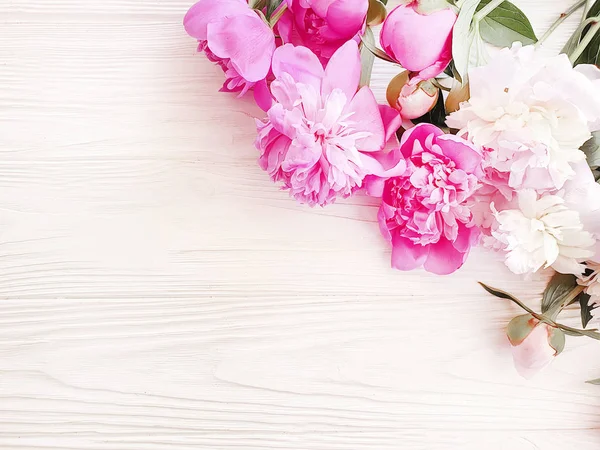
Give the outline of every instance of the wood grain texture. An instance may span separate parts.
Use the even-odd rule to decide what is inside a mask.
[[[293,450],[547,450],[600,448],[600,389],[582,382],[600,375],[600,345],[571,337],[566,352],[532,382],[516,376],[502,328],[517,311],[512,305],[485,295],[475,282],[479,280],[503,287],[535,304],[545,280],[524,281],[510,274],[492,255],[477,250],[464,269],[445,279],[420,272],[398,273],[389,269],[389,251],[376,230],[374,202],[361,196],[321,210],[299,206],[274,187],[255,164],[253,116],[261,114],[252,104],[217,92],[222,80],[220,71],[195,52],[194,42],[182,31],[181,18],[192,2],[185,0],[0,0],[0,449],[123,450]],[[517,0],[541,33],[571,1]],[[573,17],[546,43],[546,51],[557,51],[576,24]],[[378,62],[374,76],[375,91],[381,99],[392,69]]]

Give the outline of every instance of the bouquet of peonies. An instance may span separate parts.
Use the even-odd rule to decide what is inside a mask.
[[[408,0],[388,12],[384,0],[199,0],[183,19],[186,32],[200,43],[198,49],[224,70],[223,91],[252,96],[266,117],[256,122],[260,167],[302,204],[324,206],[362,191],[379,199],[378,226],[392,248],[391,265],[398,270],[423,269],[442,276],[460,269],[475,244],[500,253],[511,272],[526,276],[550,267],[555,273],[544,293],[539,314],[506,292],[483,285],[490,294],[516,302],[526,313],[510,321],[507,331],[518,372],[527,377],[546,366],[565,346],[565,334],[600,339],[600,333],[588,327],[600,298],[600,97],[600,0],[591,5],[580,0],[563,13],[539,41],[524,12],[507,0]],[[562,21],[583,8],[581,24],[559,55],[545,56],[538,48]],[[386,60],[399,70],[387,88],[387,105],[378,104],[369,85],[374,58]],[[581,309],[582,328],[572,328],[556,321],[562,310],[572,304]],[[380,26],[380,49],[376,44],[372,28]]]

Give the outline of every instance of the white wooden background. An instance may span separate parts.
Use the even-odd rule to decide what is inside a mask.
[[[583,383],[600,375],[600,344],[569,338],[566,352],[533,381],[522,380],[514,371],[503,328],[518,309],[482,293],[476,279],[502,287],[534,303],[544,280],[526,282],[509,273],[493,256],[477,250],[462,271],[443,279],[422,272],[402,273],[389,269],[389,250],[378,233],[375,203],[361,197],[319,210],[298,205],[275,188],[255,163],[253,116],[258,108],[217,91],[222,81],[220,70],[195,53],[195,42],[184,34],[180,21],[193,0],[0,0],[0,449],[181,450],[393,450],[563,449],[596,450],[600,447],[600,388]],[[571,0],[517,0],[541,34]],[[577,19],[568,22],[545,47],[556,52]],[[391,68],[378,64],[375,82],[380,99]]]

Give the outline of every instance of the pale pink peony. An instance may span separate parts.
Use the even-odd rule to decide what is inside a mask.
[[[469,70],[470,100],[461,104],[459,110],[449,115],[446,122],[450,128],[460,130],[458,134],[479,146],[488,148],[485,165],[493,168],[508,175],[508,185],[515,190],[534,189],[539,193],[555,191],[562,188],[566,181],[575,178],[574,164],[585,160],[585,155],[579,149],[591,136],[588,124],[600,117],[600,102],[591,81],[574,69],[565,54],[546,58],[532,46],[523,47],[516,42],[511,49],[506,48],[498,51],[489,64]]]
[[[276,78],[271,85],[271,90],[276,102],[268,111],[268,118],[265,122],[257,121],[258,133],[256,147],[262,152],[258,163],[276,181],[282,182],[285,189],[289,189],[291,195],[301,202],[311,205],[325,205],[340,197],[347,197],[361,187],[365,176],[372,173],[381,173],[382,167],[376,158],[376,153],[383,149],[387,140],[394,134],[400,123],[399,115],[390,107],[379,107],[369,87],[364,87],[357,92],[361,69],[360,57],[357,44],[350,40],[334,54],[324,70],[317,56],[307,48],[286,44],[276,50],[273,59],[273,72]]]
[[[271,101],[267,86],[266,79],[270,70],[272,56],[276,46],[274,33],[269,27],[248,5],[244,0],[201,0],[190,8],[184,18],[184,26],[188,34],[199,41],[199,51],[204,51],[210,61],[218,63],[225,73],[226,80],[221,91],[238,92],[240,97],[250,89],[254,88],[256,101],[263,108],[269,107]]]
[[[472,226],[472,214],[466,204],[479,186],[478,180],[482,175],[482,156],[472,144],[456,136],[445,134],[438,128],[430,124],[419,124],[405,133],[396,152],[401,160],[405,161],[405,169],[401,174],[389,177],[385,181],[369,178],[369,194],[383,197],[378,216],[381,233],[392,245],[392,267],[401,270],[411,270],[422,266],[428,271],[440,275],[452,273],[462,266],[471,248],[478,240],[479,230]]]
[[[310,49],[325,63],[332,56],[334,52],[349,40],[360,41],[360,35],[364,29],[369,4],[369,0],[287,0],[288,7],[293,21],[293,30],[289,29],[291,42],[305,46]]]
[[[457,18],[456,14],[450,9],[445,9],[426,15],[418,12],[416,2],[399,6],[389,13],[383,25],[380,37],[381,46],[388,55],[409,71],[418,73],[417,78],[421,80],[432,78],[440,74],[447,66],[452,58],[452,31]]]
[[[564,335],[561,331],[541,322],[529,315],[519,316],[512,320],[508,327],[507,331],[508,337],[512,347],[512,351],[515,367],[518,373],[525,378],[530,378],[543,369],[564,349]]]

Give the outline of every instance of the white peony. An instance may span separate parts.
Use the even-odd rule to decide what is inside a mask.
[[[539,192],[561,189],[566,181],[574,177],[573,163],[585,160],[585,154],[578,148],[591,137],[588,125],[600,119],[600,90],[594,88],[591,80],[585,75],[573,69],[566,55],[544,57],[537,53],[533,46],[523,47],[515,43],[512,48],[499,51],[487,65],[473,69],[469,72],[470,100],[461,104],[460,109],[447,117],[448,127],[460,130],[458,134],[489,150],[487,165],[508,176],[508,185],[514,189],[533,189]]]
[[[585,231],[578,212],[568,209],[562,196],[546,194],[540,197],[532,190],[528,189],[518,192],[518,209],[508,209],[495,213],[498,226],[491,234],[502,243],[507,254],[505,261],[510,270],[517,274],[534,273],[542,267],[551,267],[560,273],[582,274],[585,268],[581,263],[595,254],[592,249],[596,242],[591,233]]]

